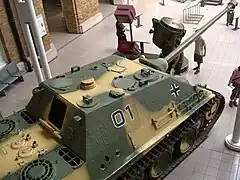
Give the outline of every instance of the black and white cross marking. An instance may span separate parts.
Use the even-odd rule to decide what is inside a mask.
[[[171,95],[173,95],[175,97],[179,96],[180,89],[178,85],[174,84],[173,84],[169,87],[171,87],[170,90]]]

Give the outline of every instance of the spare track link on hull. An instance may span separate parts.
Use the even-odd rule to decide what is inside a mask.
[[[177,159],[171,162],[168,168],[162,174],[162,176],[157,178],[159,180],[163,179],[165,177],[173,170],[186,158],[200,145],[205,141],[210,131],[219,118],[223,111],[225,104],[225,99],[223,95],[210,89],[207,89],[213,92],[216,96],[207,103],[192,115],[172,132],[163,140],[147,153],[147,154],[134,164],[125,172],[119,177],[118,176],[117,180],[143,180],[144,174],[150,165],[162,154],[167,151],[171,151],[173,148],[175,143],[179,141],[190,129],[194,128],[194,124],[200,119],[204,120],[203,119],[205,114],[212,106],[215,100],[219,101],[219,106],[216,114],[212,121],[208,124],[204,121],[203,127],[202,127],[200,132],[199,132],[198,136],[190,150],[188,151]]]

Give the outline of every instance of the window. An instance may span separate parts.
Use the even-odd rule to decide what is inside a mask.
[[[60,130],[62,127],[62,126],[64,119],[67,107],[65,103],[60,100],[56,97],[54,97],[52,103],[51,108],[49,113],[49,117],[48,117],[50,122]]]

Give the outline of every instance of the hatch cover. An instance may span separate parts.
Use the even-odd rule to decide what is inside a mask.
[[[21,171],[20,174],[20,179],[23,180],[38,180],[36,179],[43,180],[52,180],[55,178],[56,174],[56,168],[54,164],[50,161],[49,160],[39,159],[41,160],[37,160],[33,161],[25,166]]]
[[[7,135],[13,130],[14,130],[14,129],[16,125],[14,121],[9,119],[4,119],[6,120],[1,120],[0,123],[0,139]]]
[[[112,86],[116,88],[120,88],[126,90],[136,85],[137,81],[136,83],[136,80],[128,78],[122,77],[124,76],[118,76],[120,77],[115,77],[112,82]]]
[[[68,90],[69,88],[70,87],[71,87],[73,83],[72,79],[64,77],[59,77],[61,78],[57,78],[53,80],[52,81],[50,84],[51,87],[59,90]]]

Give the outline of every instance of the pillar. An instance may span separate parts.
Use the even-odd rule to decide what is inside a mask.
[[[46,27],[46,32],[47,32],[45,36],[42,37],[43,42],[45,50],[47,55],[48,61],[50,61],[57,57],[57,51],[53,43],[52,42],[52,41],[48,27],[48,25],[46,19],[45,13],[42,0],[33,0],[36,14],[38,16],[40,13],[42,16],[44,21],[45,29]]]
[[[81,34],[85,32],[92,27],[98,23],[102,20],[102,15],[100,12],[99,4],[98,0],[61,0],[62,7],[65,21],[67,28],[70,33],[76,33]]]
[[[8,19],[6,11],[4,7],[3,0],[0,0],[0,43],[1,43],[3,48],[5,52],[6,58],[6,62],[13,61],[19,62],[20,60],[19,54],[18,53],[16,44],[14,40],[13,34],[12,33],[10,24],[8,21]]]
[[[33,0],[36,14],[37,15],[41,14],[43,16],[44,22],[46,29],[47,34],[43,37],[42,37],[45,49],[47,51],[51,48],[50,43],[51,45],[51,38],[49,32],[48,26],[47,24],[44,10],[42,0]]]
[[[11,28],[10,24],[8,21],[8,19],[6,11],[4,7],[3,0],[0,0],[0,40],[2,44],[7,58],[7,62],[13,61],[18,62],[20,62],[20,58],[16,44]],[[49,61],[53,59],[57,56],[57,51],[51,40],[50,34],[48,28],[42,2],[42,0],[33,0],[35,8],[36,14],[37,15],[42,14],[44,21],[47,33],[43,38],[43,41],[46,53]],[[20,24],[19,18],[16,12],[16,8],[13,0],[10,0],[11,8],[13,13],[14,19],[13,19],[16,24],[18,31],[19,36],[23,47],[24,53],[28,58],[29,55],[26,46],[26,45]]]

